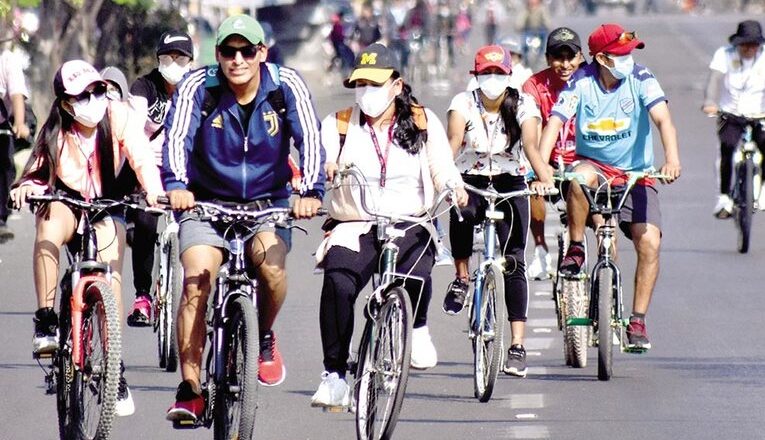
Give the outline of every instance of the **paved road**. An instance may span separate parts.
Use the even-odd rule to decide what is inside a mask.
[[[480,404],[472,398],[471,353],[463,329],[465,319],[445,317],[438,306],[452,270],[436,269],[434,306],[430,314],[430,324],[441,362],[435,369],[411,374],[405,406],[396,433],[399,439],[532,438],[578,439],[711,438],[762,439],[765,378],[765,341],[760,323],[765,302],[761,287],[765,279],[761,268],[765,259],[765,221],[755,218],[753,247],[748,256],[736,253],[734,225],[713,219],[710,214],[715,195],[713,122],[699,114],[701,88],[712,51],[732,33],[740,16],[727,15],[712,17],[661,16],[624,18],[618,10],[613,16],[638,31],[648,47],[636,55],[639,62],[652,68],[667,92],[681,141],[684,176],[677,184],[661,189],[665,228],[661,274],[649,320],[654,349],[642,356],[615,354],[614,378],[606,384],[596,381],[596,352],[590,351],[590,366],[580,371],[563,366],[561,337],[555,326],[549,282],[532,282],[528,340],[530,374],[525,380],[501,376],[492,402]],[[309,237],[297,237],[289,259],[290,293],[276,329],[288,370],[287,382],[277,388],[260,388],[257,434],[258,439],[354,439],[351,414],[325,414],[307,405],[319,381],[321,357],[318,323],[319,277],[312,275],[311,253],[319,241],[318,222],[312,222]],[[0,353],[0,439],[51,439],[56,437],[55,399],[43,394],[42,372],[30,357],[31,316],[34,305],[30,264],[32,235],[31,217],[26,213],[12,222],[17,240],[0,248],[0,279],[5,287],[0,306],[0,332],[3,343]],[[156,368],[154,335],[148,330],[125,328],[123,353],[137,408],[136,415],[116,421],[113,439],[211,439],[212,433],[206,430],[174,432],[163,417],[171,401],[180,376],[161,372]],[[324,86],[317,72],[305,71],[315,90],[321,115],[352,101],[350,93]],[[443,115],[449,97],[464,84],[455,80],[452,90],[439,90],[437,81],[416,91],[423,101]],[[566,22],[585,37],[597,23],[608,19],[603,12],[598,18],[574,18]],[[625,247],[622,258],[629,299],[634,254]],[[460,69],[468,71],[467,60]]]

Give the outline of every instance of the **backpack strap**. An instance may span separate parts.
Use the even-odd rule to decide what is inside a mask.
[[[215,110],[222,94],[222,86],[218,75],[219,65],[211,65],[206,68],[205,89],[205,93],[202,108],[202,118],[205,119]]]
[[[340,156],[344,147],[345,142],[348,130],[349,122],[353,111],[353,107],[349,107],[339,111],[335,113],[336,119],[336,124],[339,136],[340,146],[337,157],[335,162],[339,161]]]
[[[267,96],[266,100],[268,101],[272,108],[283,121],[286,116],[286,107],[284,93],[281,86],[280,73],[279,65],[272,63],[265,63],[272,81],[277,85],[277,88],[270,92]]]

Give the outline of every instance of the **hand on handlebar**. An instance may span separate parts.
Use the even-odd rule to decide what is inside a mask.
[[[680,177],[681,173],[681,167],[680,163],[674,162],[667,162],[660,168],[660,173],[667,177],[661,180],[668,184],[672,183]]]
[[[553,182],[548,180],[543,181],[538,180],[531,182],[530,189],[539,195],[548,195],[554,193],[556,189]]]
[[[293,214],[296,219],[308,219],[314,217],[317,213],[322,204],[321,200],[311,197],[303,197],[296,199],[293,208]]]
[[[194,195],[190,191],[183,189],[178,189],[167,192],[167,196],[169,200],[171,208],[174,210],[187,210],[193,208],[195,205],[195,199]],[[148,195],[147,200],[148,202]],[[156,204],[156,198],[155,201]]]
[[[14,209],[20,209],[24,207],[28,196],[33,195],[40,195],[45,192],[45,188],[35,185],[22,185],[16,188],[15,188],[10,191],[10,197],[13,203]]]
[[[469,198],[468,194],[464,187],[458,187],[454,189],[454,196],[456,200],[453,201],[458,207],[462,208],[468,205]]]
[[[705,105],[701,107],[702,112],[709,116],[715,116],[719,113],[720,109],[717,105],[711,104],[713,105]]]

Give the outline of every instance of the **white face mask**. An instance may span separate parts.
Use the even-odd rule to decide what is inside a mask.
[[[620,80],[625,78],[627,76],[633,71],[634,67],[634,60],[631,54],[621,56],[612,56],[608,57],[614,62],[614,67],[610,67],[606,65],[604,65],[615,78]]]
[[[486,97],[492,100],[499,98],[509,86],[510,82],[510,75],[496,74],[488,74],[486,75],[477,75],[477,81],[480,89]]]
[[[191,64],[181,67],[177,63],[173,62],[167,65],[160,64],[158,68],[159,72],[167,82],[173,85],[177,84],[182,78],[185,74],[191,70]]]
[[[380,116],[389,106],[396,96],[388,97],[392,84],[389,86],[363,86],[355,88],[356,102],[359,106],[362,112],[366,115],[373,118]]]
[[[105,95],[97,97],[91,95],[88,102],[78,101],[72,104],[73,117],[78,122],[87,127],[92,128],[96,127],[103,118],[106,112],[109,102]]]

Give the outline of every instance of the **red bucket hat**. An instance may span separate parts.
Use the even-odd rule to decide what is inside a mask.
[[[476,54],[474,62],[474,69],[469,72],[472,74],[479,74],[485,70],[492,67],[496,67],[500,69],[506,74],[512,74],[512,61],[509,52],[499,45],[490,45],[480,48]]]
[[[603,52],[618,56],[630,54],[635,48],[640,49],[644,48],[645,44],[638,39],[635,32],[626,32],[619,24],[602,24],[591,33],[588,40],[589,52],[591,56]]]

